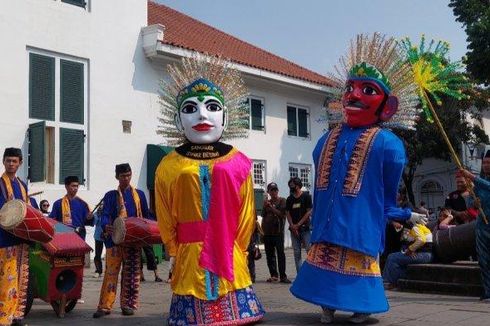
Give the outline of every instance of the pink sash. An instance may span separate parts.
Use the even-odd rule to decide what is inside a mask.
[[[230,281],[234,281],[233,262],[233,249],[238,227],[238,219],[242,203],[240,195],[240,189],[242,185],[246,180],[250,173],[252,162],[242,153],[238,152],[230,160],[218,163],[214,166],[212,174],[212,184],[207,225],[204,237],[204,241],[199,263],[201,267],[213,273]]]

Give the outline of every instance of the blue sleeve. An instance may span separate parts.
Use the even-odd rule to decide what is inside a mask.
[[[89,208],[87,204],[86,206],[84,201],[83,206],[84,210],[85,222],[84,224],[87,226],[94,226],[94,218],[93,218],[89,220],[88,217],[90,214],[91,213]]]
[[[490,191],[490,182],[480,177],[476,177],[474,180],[475,187],[475,191],[479,192],[482,191]]]
[[[39,207],[35,198],[29,197],[31,206],[38,210],[39,210]]]
[[[113,221],[113,219],[117,214],[117,210],[116,197],[113,192],[109,192],[105,194],[104,199],[104,205],[102,214],[101,219],[101,226],[102,230],[105,230],[106,225],[112,225]]]
[[[61,204],[61,200],[54,201],[52,209],[49,215],[49,217],[54,219],[58,221],[61,221],[62,219]]]
[[[397,207],[397,197],[399,185],[406,162],[405,150],[401,141],[397,137],[390,133],[389,133],[385,142],[383,168],[384,200],[384,215],[386,220],[406,220],[410,218],[411,214],[411,210],[407,208],[403,208]]]
[[[142,212],[143,217],[149,219],[153,219],[149,212],[148,203],[144,192],[140,190],[137,190],[140,197],[141,206]]]

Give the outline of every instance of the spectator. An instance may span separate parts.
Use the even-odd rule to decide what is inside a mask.
[[[445,201],[445,207],[450,209],[451,213],[454,217],[454,225],[462,224],[471,220],[471,216],[467,210],[467,202],[469,198],[469,193],[467,187],[466,181],[463,176],[457,175],[456,178],[456,187],[457,189],[449,194]]]
[[[310,239],[311,235],[310,230],[310,218],[312,206],[311,196],[309,194],[302,191],[302,182],[298,177],[294,177],[289,180],[288,185],[290,189],[291,195],[287,198],[286,205],[287,218],[288,220],[294,254],[296,271],[298,272],[302,262],[301,251],[302,243],[308,252],[310,245]]]
[[[40,201],[40,209],[43,214],[45,217],[49,216],[49,209],[50,205],[48,200],[44,199]]]
[[[454,221],[454,217],[451,213],[451,210],[450,210],[446,208],[442,208],[439,213],[438,220],[438,229],[447,229],[447,228],[455,226]]]
[[[248,251],[247,262],[249,273],[253,284],[256,280],[255,260],[257,260],[261,258],[260,250],[259,250],[257,245],[258,245],[260,235],[259,230],[257,219],[257,215],[256,218],[255,227],[251,237],[247,251]]]
[[[432,233],[425,225],[417,224],[409,229],[404,230],[402,240],[403,240],[409,243],[408,247],[400,252],[392,253],[388,257],[382,274],[386,289],[391,289],[397,286],[398,279],[405,277],[407,266],[411,264],[417,264],[430,263],[432,260]]]
[[[277,184],[273,182],[270,182],[267,187],[268,198],[264,199],[263,208],[262,229],[264,233],[263,239],[264,243],[268,269],[270,273],[270,277],[266,282],[274,282],[291,283],[286,274],[286,264],[284,248],[284,231],[285,221],[286,199],[278,196],[279,190]],[[277,253],[277,262],[276,259],[276,251]]]
[[[401,230],[403,229],[403,225],[401,221],[392,220],[394,221],[388,221],[386,226],[385,247],[383,253],[380,257],[380,269],[383,270],[386,260],[389,254],[401,251]],[[406,208],[413,209],[412,204],[408,201],[407,191],[405,187],[401,186],[398,191],[397,198],[397,203],[398,207],[402,208]]]
[[[158,274],[157,263],[154,252],[152,246],[146,246],[142,247],[143,252],[146,258],[147,266],[147,270],[152,271],[154,272],[155,282],[163,282],[163,281],[159,276]],[[144,276],[143,269],[143,259],[141,259],[141,275],[140,279],[143,283],[144,282],[146,281]]]
[[[104,245],[104,237],[102,228],[101,224],[102,220],[103,206],[103,200],[94,214],[95,232],[94,230],[95,249],[94,264],[96,268],[94,275],[97,278],[101,277],[103,272],[102,257],[101,258]]]

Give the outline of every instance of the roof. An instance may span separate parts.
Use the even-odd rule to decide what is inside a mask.
[[[164,38],[162,43],[169,45],[212,55],[220,55],[236,63],[298,79],[322,85],[331,86],[331,82],[328,78],[255,46],[179,12],[164,5],[148,1],[148,25],[161,24],[165,26]]]

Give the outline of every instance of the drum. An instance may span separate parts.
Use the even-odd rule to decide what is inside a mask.
[[[156,221],[135,217],[123,218],[119,217],[114,220],[113,227],[112,240],[116,245],[131,246],[150,246],[154,244],[161,244],[162,242],[158,226]]]
[[[435,253],[437,261],[444,263],[451,263],[457,260],[467,260],[469,256],[474,256],[476,252],[476,240],[475,231],[476,221],[463,224],[441,230],[437,230],[433,237],[433,252]]]
[[[54,233],[53,223],[43,216],[43,215],[40,211],[25,203],[23,200],[15,200],[7,201],[0,210],[0,227],[14,235],[25,240],[45,243],[52,240]]]

